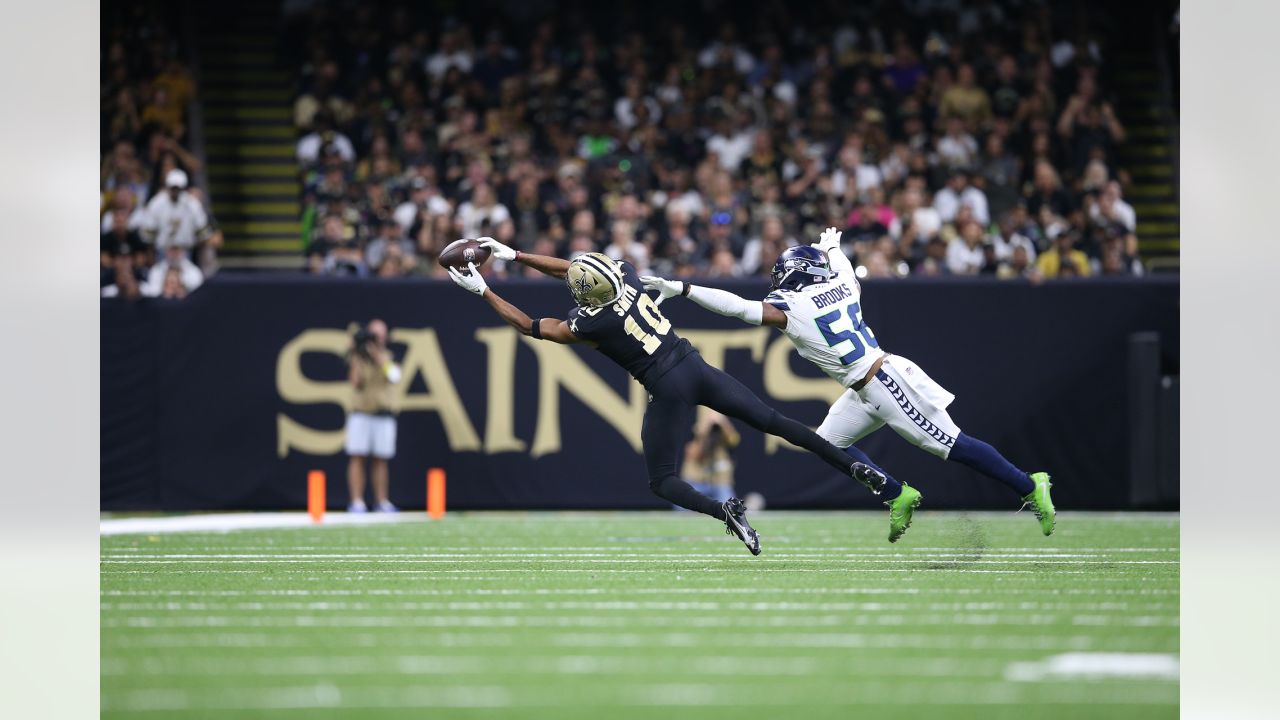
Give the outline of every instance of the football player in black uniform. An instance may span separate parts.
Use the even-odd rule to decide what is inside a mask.
[[[618,263],[601,253],[583,254],[572,261],[518,252],[488,237],[480,240],[499,259],[521,263],[566,282],[577,304],[566,320],[532,318],[497,295],[471,265],[469,274],[449,267],[451,278],[460,286],[483,297],[503,319],[525,335],[562,344],[588,343],[624,368],[646,388],[651,398],[643,421],[642,440],[651,491],[669,502],[719,519],[757,556],[761,540],[745,519],[746,506],[738,497],[719,504],[680,479],[676,469],[698,405],[706,406],[815,453],[827,463],[879,493],[886,481],[883,475],[870,466],[858,462],[802,424],[778,413],[733,377],[707,364],[688,341],[678,336],[640,282],[634,268],[627,263]]]

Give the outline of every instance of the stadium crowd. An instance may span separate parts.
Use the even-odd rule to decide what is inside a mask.
[[[201,170],[201,162],[187,147],[187,109],[196,91],[191,71],[182,63],[173,22],[160,3],[117,6],[108,3],[103,9],[100,122],[101,153],[100,198],[101,242],[100,248],[101,290],[103,297],[160,296],[179,299],[201,284],[206,274],[216,269],[216,248],[221,245],[221,234],[212,225],[202,192],[191,184],[194,174]]]
[[[645,19],[634,2],[590,22],[571,12],[504,33],[493,24],[416,16],[407,5],[336,7],[320,2],[293,19],[292,40],[301,63],[295,113],[310,271],[378,276],[441,275],[433,259],[453,238],[489,235],[524,251],[565,256],[598,249],[647,271],[675,277],[762,275],[787,245],[813,241],[828,224],[843,228],[845,246],[862,276],[991,275],[1001,278],[1139,274],[1134,210],[1123,198],[1128,177],[1115,159],[1126,134],[1104,89],[1106,58],[1088,23],[1058,21],[1037,3],[986,2],[917,14],[895,8],[796,7],[762,3],[750,27],[715,21],[714,3]],[[491,262],[484,272],[502,276],[522,269]]]

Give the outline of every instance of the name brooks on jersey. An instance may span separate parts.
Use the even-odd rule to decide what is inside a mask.
[[[852,296],[845,284],[839,284],[831,289],[821,293],[813,295],[811,298],[817,308],[825,308],[841,300],[850,299]]]

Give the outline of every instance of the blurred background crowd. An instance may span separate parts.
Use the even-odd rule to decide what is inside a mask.
[[[441,248],[458,237],[492,236],[523,251],[565,256],[599,249],[649,272],[682,277],[763,276],[787,245],[813,241],[826,225],[843,228],[845,247],[863,276],[974,275],[1031,279],[1140,273],[1133,207],[1124,200],[1129,178],[1115,155],[1126,134],[1107,92],[1107,52],[1087,13],[1054,18],[1040,2],[914,2],[861,9],[842,3],[760,3],[749,24],[736,24],[694,2],[677,14],[649,12],[639,3],[523,24],[518,16],[477,26],[453,17],[423,17],[409,4],[298,3],[289,34],[299,85],[294,111],[309,271],[373,276],[440,275],[434,260]],[[485,273],[504,275],[522,270],[491,262]]]
[[[221,243],[221,233],[213,226],[203,193],[191,183],[191,175],[201,170],[201,160],[187,148],[189,108],[197,93],[191,70],[183,63],[173,19],[151,7],[138,4],[103,27],[100,118],[101,168],[100,180],[101,286],[103,296],[161,296],[179,299],[202,284],[205,274],[216,270],[216,249]]]
[[[1026,279],[1141,274],[1134,207],[1125,200],[1132,178],[1116,157],[1127,135],[1109,92],[1108,51],[1099,13],[1027,0],[790,3],[768,0],[727,15],[718,2],[574,4],[570,13],[549,0],[533,0],[490,13],[485,2],[444,15],[431,3],[289,1],[277,52],[295,87],[292,110],[301,211],[300,267],[311,273],[378,277],[443,275],[435,260],[442,247],[460,237],[492,236],[521,250],[565,257],[597,249],[646,271],[676,277],[764,276],[786,246],[813,241],[825,226],[841,227],[846,250],[863,277],[973,275]],[[217,269],[223,239],[200,187],[202,158],[191,150],[188,125],[200,94],[165,4],[136,3],[104,16],[101,77],[101,259],[103,295],[183,297]],[[499,278],[526,271],[494,261],[484,271]]]

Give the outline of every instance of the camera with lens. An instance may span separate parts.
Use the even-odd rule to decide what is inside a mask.
[[[370,345],[376,342],[376,337],[367,326],[362,326],[353,334],[353,346],[355,353],[368,360],[372,361],[372,355],[370,349]]]

